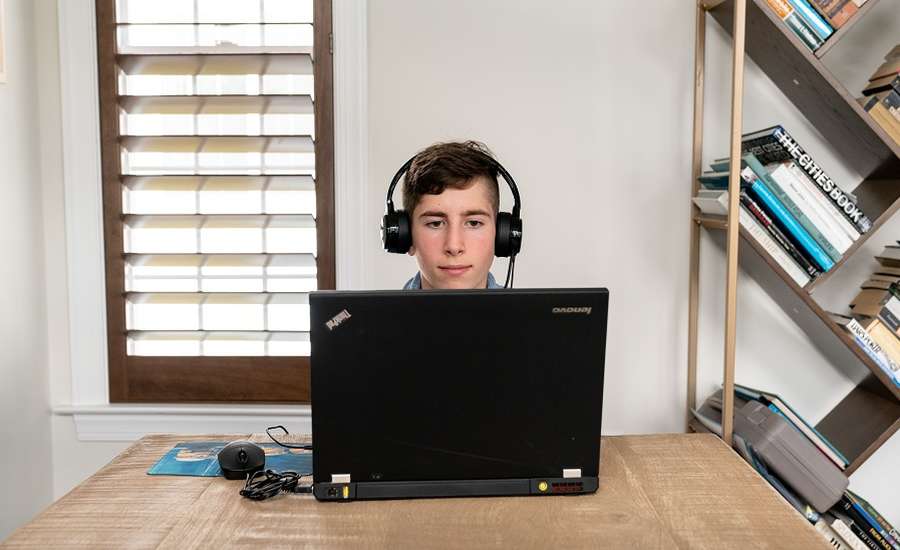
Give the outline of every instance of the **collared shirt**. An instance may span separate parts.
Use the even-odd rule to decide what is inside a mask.
[[[422,289],[421,278],[420,272],[417,272],[415,276],[405,283],[402,290],[417,290]],[[492,274],[489,271],[487,278],[487,289],[499,289],[503,287],[497,283]]]

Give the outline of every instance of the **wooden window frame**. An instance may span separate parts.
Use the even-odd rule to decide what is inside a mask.
[[[124,241],[119,134],[115,0],[96,0],[102,184],[105,257],[109,397],[111,403],[256,402],[279,402],[310,403],[310,357],[168,357],[127,355]],[[335,289],[334,143],[332,30],[332,0],[314,0],[314,46],[313,50],[316,184],[317,282],[319,289]]]

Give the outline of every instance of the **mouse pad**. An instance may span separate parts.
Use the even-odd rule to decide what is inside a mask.
[[[148,475],[169,475],[211,477],[221,476],[222,472],[217,459],[218,452],[227,445],[230,441],[192,441],[178,443],[147,471]],[[291,471],[303,474],[312,474],[312,451],[307,450],[283,448],[273,443],[257,443],[265,452],[265,468],[280,472]]]

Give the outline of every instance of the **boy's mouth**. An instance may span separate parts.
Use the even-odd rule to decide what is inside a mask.
[[[468,271],[472,266],[470,265],[451,265],[447,266],[439,266],[442,272],[452,275],[461,275]]]

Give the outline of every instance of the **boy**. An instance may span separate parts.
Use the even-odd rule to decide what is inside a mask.
[[[501,288],[489,271],[493,261],[497,214],[499,210],[499,193],[496,168],[490,159],[490,151],[481,143],[468,141],[463,143],[441,143],[430,146],[417,154],[406,174],[403,189],[404,210],[409,213],[412,238],[412,245],[408,253],[416,258],[420,271],[404,285],[403,289],[456,289]]]

